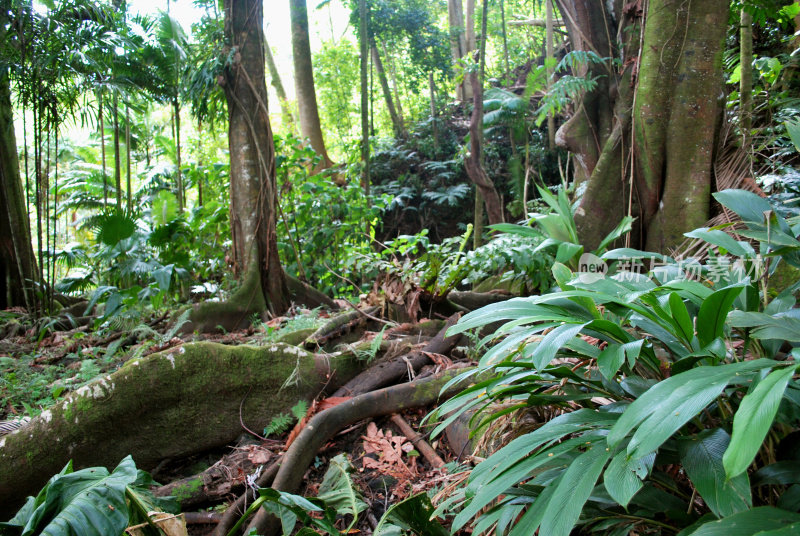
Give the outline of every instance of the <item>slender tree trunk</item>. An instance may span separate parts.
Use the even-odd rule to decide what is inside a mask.
[[[183,211],[185,207],[185,194],[182,176],[181,143],[181,139],[180,132],[181,128],[180,103],[176,96],[173,101],[173,105],[175,125],[176,164],[176,187],[179,211]]]
[[[462,0],[448,0],[448,17],[450,33],[451,52],[454,63],[460,62],[467,54],[469,50],[466,36],[463,6]],[[463,81],[456,85],[456,100],[463,102],[471,100],[472,96],[471,92],[472,90],[467,76],[465,76]]]
[[[301,134],[309,139],[312,147],[317,154],[322,158],[317,170],[326,169],[334,165],[327,153],[321,129],[314,82],[309,36],[306,0],[290,0],[290,5],[292,44],[295,75],[295,82],[299,113]]]
[[[116,196],[116,203],[117,209],[122,209],[121,168],[120,133],[118,115],[118,96],[114,92],[112,102],[113,124],[114,165]]]
[[[740,128],[742,135],[742,146],[746,148],[749,144],[751,126],[752,106],[753,66],[753,33],[752,28],[753,22],[751,14],[742,8],[740,14],[740,99],[739,112]]]
[[[552,84],[552,79],[554,71],[552,66],[550,65],[554,58],[553,15],[553,11],[552,0],[545,0],[546,10],[546,52],[545,63],[547,66],[546,72],[547,76],[546,81],[546,88],[549,93]],[[555,149],[555,122],[553,113],[551,111],[547,116],[548,147],[551,151]]]
[[[283,121],[291,131],[296,131],[295,119],[293,115],[289,104],[287,95],[278,71],[269,45],[265,36],[264,46],[266,62],[270,75],[271,83],[275,90],[278,97],[281,109]]]
[[[197,127],[198,131],[198,142],[197,149],[198,161],[197,165],[200,172],[198,175],[197,187],[198,193],[198,206],[203,207],[203,183],[205,174],[203,170],[202,143],[202,122],[199,118]]]
[[[368,54],[368,20],[369,22],[366,0],[359,0],[359,16],[360,20],[359,31],[360,59],[360,89],[361,111],[361,157],[363,168],[361,181],[365,195],[369,196],[370,188],[370,164],[369,160],[370,152],[369,119],[369,97],[368,70],[369,57]]]
[[[32,312],[37,308],[34,286],[40,279],[31,239],[29,219],[20,173],[8,75],[4,68],[0,73],[0,279],[0,290],[0,310],[13,306],[21,306]],[[5,37],[3,24],[4,14],[0,14],[0,37]]]
[[[130,111],[129,106],[126,102],[125,113],[125,134],[126,156],[126,190],[127,210],[129,214],[132,213],[132,184],[131,171],[132,167],[131,160],[131,147],[130,124]]]
[[[433,71],[429,71],[430,111],[431,117],[432,135],[435,154],[438,154],[439,147],[437,119],[436,98],[436,88],[434,78]]]
[[[104,114],[103,105],[103,92],[101,87],[98,93],[98,100],[99,104],[98,109],[100,134],[101,152],[101,162],[103,181],[103,203],[105,208],[107,203],[108,189],[106,167],[105,136]]]
[[[510,71],[509,58],[507,36],[507,28],[505,16],[504,0],[500,0],[501,22],[501,27],[503,42],[503,54],[505,69],[505,76],[510,76],[511,70]]]
[[[400,95],[397,74],[394,61],[392,57],[389,53],[384,43],[381,43],[384,56],[387,60],[389,67],[389,72],[392,84],[392,91],[394,95],[394,102],[396,109],[398,121],[401,127],[403,132],[405,132],[404,123],[404,115]]]
[[[405,139],[405,134],[404,127],[396,111],[388,81],[378,50],[373,37],[370,48],[373,62],[383,94],[391,119],[395,137],[399,139]]]
[[[483,165],[482,149],[483,127],[483,102],[482,85],[480,80],[483,74],[472,70],[469,76],[472,88],[473,98],[473,109],[470,124],[470,153],[465,162],[467,173],[470,179],[477,187],[476,192],[483,198],[488,219],[490,225],[503,222],[503,208],[498,194],[491,179],[487,174]],[[485,43],[486,4],[484,4],[481,43],[482,51]],[[473,0],[468,0],[468,11],[470,2],[474,5]],[[476,226],[478,226],[477,218],[478,214],[476,210]],[[480,224],[482,227],[482,217]]]
[[[273,138],[268,114],[262,22],[263,16],[262,0],[224,0],[226,43],[238,51],[237,60],[225,69],[225,91],[229,114],[229,143],[231,163],[231,210],[235,266],[241,277],[253,269],[258,271],[262,298],[275,315],[283,312],[289,307],[289,295],[285,275],[280,263],[277,246],[276,220],[277,194],[275,178],[275,159]]]

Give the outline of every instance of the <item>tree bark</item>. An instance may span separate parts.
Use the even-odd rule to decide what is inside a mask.
[[[587,177],[588,183],[575,217],[582,243],[590,250],[628,213],[638,218],[633,246],[662,252],[682,241],[684,232],[703,225],[708,218],[712,171],[721,111],[722,75],[721,56],[728,12],[728,0],[686,3],[675,0],[654,0],[648,3],[646,18],[638,4],[617,5],[615,13],[597,9],[597,4],[588,0],[558,0],[574,50],[592,51],[602,58],[622,58],[621,68],[616,69],[607,62],[591,65],[578,74],[598,78],[596,89],[584,95],[574,114],[557,132],[556,141],[575,155],[577,177]],[[647,24],[640,30],[643,19]]]
[[[376,45],[374,37],[371,38],[370,49],[373,62],[387,107],[393,127],[394,134],[397,139],[404,139],[405,135],[404,126],[397,113],[392,96],[391,90],[378,49]]]
[[[368,82],[369,54],[368,37],[368,24],[369,20],[366,0],[359,0],[359,36],[360,58],[360,104],[361,126],[361,150],[362,170],[361,185],[365,195],[369,197],[370,187],[370,135],[369,104],[370,88]],[[366,231],[369,235],[369,221]]]
[[[458,63],[466,56],[469,51],[466,38],[463,5],[462,0],[448,0],[448,18],[450,34],[451,54],[454,63]],[[456,101],[465,102],[471,100],[472,96],[472,90],[467,77],[465,76],[464,80],[456,84]]]
[[[484,201],[487,217],[490,225],[503,222],[503,210],[500,198],[491,179],[486,172],[483,166],[482,157],[483,117],[482,72],[480,74],[473,69],[469,76],[473,95],[473,109],[470,124],[470,153],[465,162],[467,174],[476,187]],[[483,44],[485,42],[485,31],[481,38]],[[468,0],[468,6],[474,1]],[[484,15],[487,13],[484,5]],[[478,234],[476,229],[476,241]]]
[[[329,168],[333,164],[326,151],[318,110],[314,81],[309,36],[306,0],[290,0],[291,29],[296,91],[299,113],[301,135],[309,139],[311,146],[321,159],[316,171]]]
[[[36,307],[34,286],[39,280],[39,273],[31,240],[30,227],[24,191],[22,185],[19,165],[8,74],[6,69],[1,69],[0,74],[0,272],[2,293],[0,297],[0,310],[13,306],[22,306],[33,312]],[[0,13],[0,28],[4,28],[3,21],[4,15]]]
[[[748,11],[742,8],[740,14],[740,97],[739,114],[740,128],[742,135],[742,146],[746,148],[749,144],[751,124],[752,108],[753,65],[753,31],[752,27],[753,23],[752,16]]]
[[[229,114],[229,146],[231,162],[231,220],[235,268],[240,277],[251,272],[257,273],[262,297],[272,313],[283,313],[289,307],[289,295],[284,272],[280,264],[277,246],[276,219],[277,192],[275,181],[275,161],[274,146],[268,112],[263,41],[261,0],[225,0],[225,33],[228,45],[236,49],[234,62],[225,70],[224,85]],[[242,299],[253,299],[252,295]]]

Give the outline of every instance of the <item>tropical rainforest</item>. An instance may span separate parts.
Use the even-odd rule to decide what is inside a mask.
[[[143,0],[0,0],[0,535],[417,535],[780,536],[800,534],[800,72],[800,2],[788,0],[182,0],[152,6]]]

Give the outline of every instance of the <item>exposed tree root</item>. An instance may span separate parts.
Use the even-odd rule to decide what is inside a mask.
[[[298,489],[306,470],[320,448],[338,432],[347,426],[364,419],[388,415],[402,410],[427,406],[439,400],[441,388],[456,375],[465,370],[464,369],[449,370],[437,375],[367,393],[353,398],[318,414],[311,419],[285,454],[272,486],[280,491],[294,492]],[[273,534],[278,527],[273,517],[264,509],[258,511],[245,532],[255,529],[257,534]],[[454,386],[440,396],[445,398],[459,391],[464,386]]]
[[[458,315],[452,315],[434,338],[422,349],[400,356],[388,361],[378,363],[364,371],[334,392],[333,397],[357,396],[397,382],[401,378],[409,373],[409,368],[416,372],[425,364],[431,361],[427,354],[445,354],[451,350],[461,336],[446,337],[446,330],[456,323],[459,317]]]
[[[217,526],[211,534],[211,536],[225,536],[244,513],[247,507],[248,493],[250,491],[246,489],[233,503],[231,503],[225,511]],[[259,487],[265,487],[270,485],[273,481],[278,472],[280,464],[280,459],[277,459],[261,472],[255,483]]]
[[[244,475],[253,473],[256,469],[274,457],[270,450],[256,445],[247,445],[235,449],[209,468],[198,474],[177,480],[156,489],[154,493],[159,497],[173,496],[179,502],[182,511],[201,505],[223,501],[230,493],[240,493],[246,485]]]
[[[488,305],[510,299],[515,295],[505,291],[497,290],[499,291],[482,292],[460,291],[451,291],[447,296],[450,301],[459,306],[469,311],[473,311]]]
[[[276,343],[261,347],[244,346],[232,347],[209,343],[189,344],[127,363],[123,368],[72,393],[19,430],[0,439],[0,518],[11,516],[28,495],[33,495],[72,458],[76,468],[88,466],[115,466],[125,455],[132,454],[139,468],[150,470],[165,458],[175,458],[229,444],[240,434],[242,421],[255,430],[265,426],[271,417],[302,400],[314,399],[325,386],[332,390],[355,375],[363,364],[350,355],[318,356],[296,347]]]
[[[312,347],[322,345],[334,338],[339,336],[344,333],[353,329],[355,325],[362,323],[369,316],[373,315],[378,311],[378,307],[371,307],[363,311],[355,309],[336,315],[329,320],[309,337],[305,343],[305,347]]]

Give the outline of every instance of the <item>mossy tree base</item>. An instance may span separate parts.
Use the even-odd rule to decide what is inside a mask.
[[[231,347],[213,343],[188,344],[127,363],[123,368],[80,389],[33,420],[28,426],[0,440],[0,519],[7,519],[19,508],[27,495],[33,495],[72,458],[75,467],[96,466],[115,466],[125,455],[132,454],[139,468],[148,470],[164,459],[184,456],[230,443],[242,432],[241,421],[252,430],[260,431],[274,415],[293,405],[300,399],[311,400],[325,387],[333,391],[360,371],[360,364],[349,355],[320,357],[294,346],[276,343],[261,347],[245,346]]]

